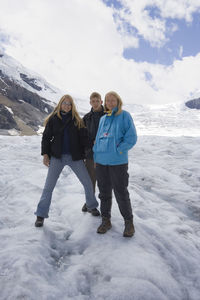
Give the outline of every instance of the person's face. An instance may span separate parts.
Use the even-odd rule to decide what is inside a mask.
[[[92,98],[92,100],[91,98],[90,103],[94,111],[99,111],[101,109],[102,101],[102,100],[96,97]]]
[[[117,98],[113,95],[107,95],[106,97],[106,101],[105,102],[106,106],[109,110],[113,110],[116,106],[117,108],[118,103]]]
[[[61,105],[61,110],[65,112],[69,112],[70,111],[72,107],[71,102],[67,99],[63,101]]]

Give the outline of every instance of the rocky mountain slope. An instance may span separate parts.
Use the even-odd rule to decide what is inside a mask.
[[[47,83],[44,79],[33,72],[28,70],[15,60],[4,53],[0,53],[0,134],[12,134],[29,135],[36,134],[38,130],[42,125],[45,118],[52,110],[55,104],[61,95],[61,91]]]
[[[187,107],[188,107],[192,109],[200,109],[200,98],[195,98],[197,99],[190,100],[185,103]]]

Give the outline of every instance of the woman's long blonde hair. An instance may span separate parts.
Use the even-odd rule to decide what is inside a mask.
[[[111,95],[115,97],[117,100],[117,107],[118,109],[116,113],[115,114],[115,115],[119,115],[122,111],[122,107],[123,103],[121,98],[116,92],[112,91],[109,92],[105,95],[104,106],[105,111],[108,111],[108,109],[106,105],[106,100],[107,96]]]
[[[61,109],[61,105],[63,101],[68,100],[71,104],[72,120],[74,120],[75,125],[80,129],[80,128],[84,127],[84,124],[77,110],[73,99],[70,95],[66,94],[67,95],[62,96],[58,103],[52,112],[47,117],[44,122],[45,127],[51,117],[57,114],[58,118],[62,119],[61,112],[60,114]]]

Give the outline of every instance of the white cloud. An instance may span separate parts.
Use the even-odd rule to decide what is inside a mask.
[[[11,1],[0,1],[3,8],[0,13],[0,23],[3,30],[12,36],[11,40],[12,44],[7,47],[7,52],[17,58],[29,67],[44,75],[56,84],[70,90],[77,90],[77,93],[88,93],[88,85],[95,88],[95,83],[97,80],[100,87],[100,82],[107,76],[104,71],[108,63],[112,65],[112,61],[115,56],[120,56],[123,50],[121,41],[112,18],[112,11],[104,5],[101,1],[95,0],[78,1],[80,0],[68,1],[60,0],[58,5],[56,1],[45,0],[43,1],[36,0],[32,1],[27,1],[25,5],[23,1],[18,1],[18,11],[11,7]],[[10,6],[10,11],[6,9]]]
[[[177,1],[171,0],[155,0],[155,4],[157,4],[161,11],[161,13],[162,17],[167,18],[175,18],[184,19],[188,22],[191,22],[193,17],[192,16],[193,13],[197,11],[200,11],[200,0],[175,0]]]
[[[138,45],[137,37],[131,37],[127,34],[118,32],[113,16],[113,9],[108,7],[99,0],[59,0],[59,4],[52,0],[17,0],[0,0],[0,30],[10,37],[10,44],[4,44],[7,53],[19,60],[24,65],[42,75],[49,81],[70,94],[84,98],[89,98],[90,93],[95,90],[103,95],[110,90],[115,90],[121,95],[125,102],[146,103],[164,103],[185,100],[199,85],[200,71],[200,56],[189,57],[175,63],[170,67],[145,63],[137,63],[132,60],[126,60],[123,56],[124,45]],[[147,1],[126,1],[127,5],[132,3],[136,6],[130,6],[139,14],[136,20],[138,29],[146,37],[159,44],[165,42],[165,21],[157,22],[149,27],[149,16],[145,12],[140,15],[141,7],[145,5]],[[145,75],[148,71],[152,75],[152,79],[147,81]],[[156,0],[148,2],[155,4]],[[138,2],[143,3],[138,6]],[[164,2],[160,1],[160,5]]]
[[[143,68],[144,67],[151,73],[152,77],[151,84],[155,86],[157,90],[155,94],[155,102],[160,103],[163,101],[164,103],[178,101],[176,102],[187,100],[191,95],[191,91],[195,91],[195,90],[199,89],[200,67],[200,53],[195,57],[185,57],[181,60],[175,61],[173,65],[168,67],[165,67],[161,65],[143,64]]]
[[[123,8],[120,10],[118,10],[119,17],[123,19],[124,21],[129,23],[132,26],[137,29],[139,35],[143,37],[146,40],[150,42],[152,46],[162,46],[165,41],[166,41],[165,32],[166,29],[165,24],[165,20],[159,19],[161,18],[156,18],[152,19],[146,9],[147,5],[153,5],[153,1],[143,0],[138,1],[132,0],[122,0]]]
[[[140,36],[141,36],[147,41],[154,47],[162,47],[168,40],[167,35],[171,30],[172,34],[176,29],[177,31],[177,26],[167,27],[166,22],[166,18],[175,19],[185,19],[186,22],[191,22],[193,18],[192,14],[195,12],[200,11],[200,0],[141,0],[140,1],[134,0],[121,0],[120,2],[123,7],[119,10],[114,10],[118,17],[117,21],[123,19],[125,23],[129,24],[135,28]],[[160,12],[160,16],[151,17],[147,8],[156,8]]]
[[[179,57],[182,58],[183,52],[183,46],[180,46],[179,49]]]

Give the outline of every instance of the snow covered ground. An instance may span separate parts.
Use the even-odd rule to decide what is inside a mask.
[[[42,165],[42,158],[40,154],[40,136],[25,137],[15,136],[0,136],[0,291],[0,300],[33,299],[52,300],[56,299],[95,300],[107,299],[112,300],[200,300],[200,170],[199,166],[200,154],[200,135],[192,136],[193,130],[185,136],[178,135],[178,122],[174,126],[175,137],[168,131],[165,136],[153,135],[151,129],[148,135],[144,135],[141,127],[139,131],[139,137],[137,145],[130,152],[129,172],[130,176],[129,190],[133,207],[136,232],[134,237],[130,239],[122,237],[124,227],[123,222],[115,201],[113,201],[112,216],[112,228],[106,235],[97,235],[96,229],[100,223],[100,218],[80,211],[84,201],[84,190],[75,177],[67,167],[61,175],[54,191],[50,215],[43,228],[34,228],[35,219],[34,212],[40,197],[46,176],[47,168]],[[200,129],[200,123],[197,116],[193,123],[193,127]]]

